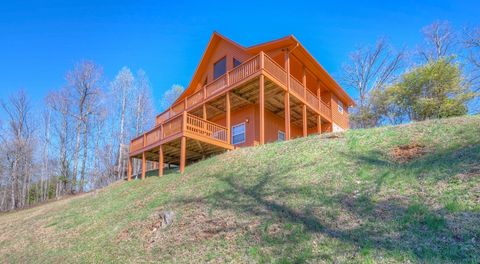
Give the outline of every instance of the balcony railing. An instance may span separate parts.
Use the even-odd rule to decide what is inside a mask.
[[[244,80],[257,73],[263,69],[269,74],[285,88],[287,84],[287,73],[280,65],[263,52],[251,58],[205,86],[201,89],[183,100],[177,103],[164,112],[157,116],[156,121],[157,125],[162,123],[180,114],[186,110],[192,109],[198,106],[205,101],[223,92],[234,85]],[[318,111],[327,118],[331,118],[331,109],[326,105],[313,93],[305,86],[291,75],[290,78],[290,91],[297,97],[302,100],[310,107]]]
[[[228,137],[226,128],[215,123],[211,122],[190,114],[187,114],[186,127],[186,131],[188,131],[205,137],[223,142],[227,142]]]
[[[183,111],[183,114],[175,117],[158,126],[142,135],[132,140],[130,147],[130,152],[134,152],[169,138],[183,132],[189,132],[206,138],[224,143],[228,143],[228,135],[227,128],[210,121],[208,121]]]

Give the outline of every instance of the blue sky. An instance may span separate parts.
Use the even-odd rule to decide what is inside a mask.
[[[358,1],[328,2],[276,1],[260,3],[256,1],[221,1],[216,3],[171,1],[84,1],[10,1],[0,4],[0,98],[4,100],[17,89],[22,88],[28,92],[36,105],[40,105],[48,91],[59,88],[65,83],[64,74],[77,62],[83,59],[91,59],[104,67],[106,79],[111,80],[122,66],[127,66],[135,71],[141,68],[145,70],[152,84],[156,108],[160,107],[159,101],[163,92],[174,84],[188,85],[191,77],[213,31],[217,31],[243,45],[248,46],[287,35],[294,34],[325,68],[335,76],[340,73],[341,66],[347,59],[349,53],[359,44],[374,43],[378,36],[386,36],[397,46],[415,47],[422,39],[420,29],[436,20],[449,20],[456,29],[469,25],[480,25],[480,1]]]

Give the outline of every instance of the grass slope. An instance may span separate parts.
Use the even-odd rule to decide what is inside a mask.
[[[233,151],[187,167],[185,175],[171,173],[161,178],[151,177],[143,181],[121,182],[97,192],[28,209],[0,215],[0,262],[20,262],[41,263],[64,262],[224,262],[329,263],[334,262],[357,263],[454,262],[479,263],[480,256],[480,116],[475,116],[423,122],[404,126],[349,131],[337,138],[316,136]],[[425,154],[407,162],[397,162],[390,154],[397,146],[415,144],[425,146]],[[161,230],[156,214],[165,209],[176,211],[175,225]]]

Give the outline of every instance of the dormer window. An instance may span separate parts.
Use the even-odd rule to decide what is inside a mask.
[[[226,57],[224,57],[215,63],[214,64],[214,69],[213,78],[214,80],[223,75],[226,73]]]

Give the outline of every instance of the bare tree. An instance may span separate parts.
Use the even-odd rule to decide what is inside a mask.
[[[175,84],[171,86],[171,88],[166,91],[163,95],[161,102],[162,109],[166,109],[176,101],[179,96],[183,93],[184,89],[184,87],[180,85],[176,84]]]
[[[469,81],[472,87],[475,92],[480,92],[480,27],[475,28],[466,28],[464,31],[464,46],[467,50],[467,60],[469,65],[470,72]]]
[[[134,114],[135,118],[134,123],[135,130],[134,132],[134,136],[137,136],[144,132],[145,128],[151,125],[153,121],[153,104],[151,92],[151,88],[149,80],[145,72],[141,69],[137,72],[136,81],[134,99],[135,105]]]
[[[152,99],[150,83],[146,74],[141,68],[137,73],[136,80],[135,90],[133,98],[134,102],[135,103],[131,105],[134,106],[133,112],[134,114],[134,126],[135,130],[132,135],[135,137],[139,135],[144,132],[145,128],[151,126],[154,120],[153,103]],[[138,160],[133,160],[133,171],[135,172],[139,171],[140,166],[141,162]]]
[[[58,178],[56,182],[56,198],[68,190],[68,184],[72,183],[70,172],[70,165],[68,157],[69,141],[70,141],[69,136],[71,127],[70,120],[71,105],[70,100],[70,91],[64,88],[58,91],[50,93],[46,98],[47,105],[53,110],[53,117],[51,121],[53,124],[54,130],[56,137],[56,142],[58,145],[59,157]]]
[[[368,127],[377,125],[378,117],[373,116],[363,117],[364,113],[371,111],[371,107],[369,97],[371,91],[381,89],[394,80],[397,76],[399,70],[402,66],[402,62],[406,56],[403,50],[396,52],[384,38],[380,38],[376,43],[374,47],[370,46],[364,46],[359,48],[350,54],[350,61],[343,66],[343,75],[342,79],[345,86],[357,91],[358,95],[356,110],[352,114],[352,116],[362,117],[354,121],[353,125],[357,127]]]
[[[28,192],[31,178],[34,143],[34,130],[32,124],[32,116],[30,103],[25,92],[21,90],[16,94],[11,96],[8,102],[1,101],[1,105],[8,118],[8,125],[6,133],[2,133],[1,137],[2,143],[5,148],[8,167],[7,169],[10,176],[10,209],[23,208],[28,202]]]
[[[423,28],[422,31],[424,38],[424,44],[420,47],[418,51],[420,55],[426,62],[435,61],[439,60],[441,58],[446,57],[455,51],[458,43],[457,37],[450,24],[448,21],[437,21]]]
[[[131,102],[128,97],[131,95],[134,85],[134,78],[129,68],[123,67],[119,72],[114,80],[111,85],[113,94],[119,103],[120,108],[119,111],[119,143],[118,166],[118,179],[123,178],[124,174],[125,162],[125,155],[124,155],[126,143],[127,133],[126,129],[129,113],[127,112],[130,108],[128,104]]]
[[[71,113],[76,121],[76,140],[74,152],[74,160],[71,192],[75,192],[77,180],[80,146],[82,139],[82,132],[83,134],[83,147],[84,149],[82,167],[80,177],[79,191],[82,192],[84,187],[85,177],[85,165],[87,153],[86,149],[88,144],[87,143],[86,135],[87,131],[89,118],[92,112],[100,90],[100,83],[103,73],[103,69],[91,61],[83,61],[75,66],[74,70],[67,74],[67,78],[69,86],[72,90],[72,103],[76,108]]]
[[[48,200],[49,176],[49,168],[50,146],[50,139],[51,117],[51,109],[46,108],[42,114],[42,119],[43,123],[42,130],[43,128],[43,133],[41,137],[42,145],[42,161],[41,168],[40,191],[39,195],[40,201]]]
[[[110,92],[107,97],[102,88],[102,72],[100,67],[91,62],[82,62],[67,74],[67,83],[63,88],[50,92],[45,99],[46,107],[38,116],[39,126],[31,125],[36,120],[32,116],[32,112],[26,94],[22,91],[0,105],[8,118],[6,123],[0,123],[0,210],[14,209],[24,207],[30,202],[38,202],[69,193],[103,187],[123,176],[127,154],[126,141],[133,135],[143,133],[144,129],[154,121],[150,82],[142,70],[138,71],[136,82],[129,70],[117,76],[116,82],[112,82],[112,92],[116,100],[111,100]],[[34,132],[34,127],[39,127],[38,133]]]

